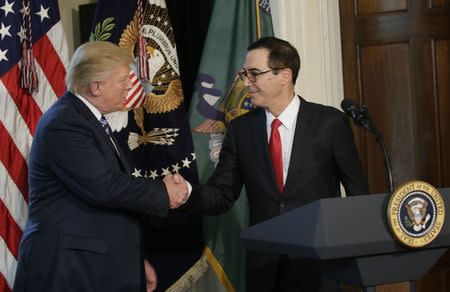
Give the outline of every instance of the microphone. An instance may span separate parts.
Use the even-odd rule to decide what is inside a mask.
[[[372,121],[370,117],[366,106],[364,105],[355,104],[352,100],[345,98],[344,98],[341,103],[341,107],[344,112],[350,117],[351,117],[358,126],[362,126],[366,128],[367,130],[373,134],[377,135],[377,132]]]
[[[350,117],[351,117],[358,126],[362,126],[367,129],[370,133],[374,134],[383,154],[384,158],[384,162],[385,174],[387,181],[387,187],[389,192],[392,193],[394,185],[391,166],[389,154],[385,145],[381,134],[376,127],[374,122],[369,114],[367,107],[364,105],[355,104],[352,100],[344,98],[341,103],[341,107],[344,112]]]

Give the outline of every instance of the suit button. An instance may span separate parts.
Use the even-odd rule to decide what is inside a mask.
[[[283,201],[280,202],[280,206],[281,208],[285,207],[285,202]]]

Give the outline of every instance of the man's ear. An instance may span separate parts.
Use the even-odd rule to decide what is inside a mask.
[[[100,82],[90,82],[89,85],[89,89],[91,93],[93,96],[97,96],[100,95]]]
[[[283,77],[283,81],[282,84],[285,85],[289,84],[291,82],[292,78],[292,70],[289,68],[283,68],[281,72],[281,76]]]

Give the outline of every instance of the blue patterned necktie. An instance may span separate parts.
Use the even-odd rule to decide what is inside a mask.
[[[100,122],[105,131],[109,136],[110,134],[110,129],[107,121],[105,117],[102,115],[100,119]]]
[[[120,156],[120,153],[111,135],[111,128],[110,128],[108,123],[105,117],[102,115],[99,121],[107,134],[109,136],[110,140],[112,143],[115,149],[116,149],[116,153]]]

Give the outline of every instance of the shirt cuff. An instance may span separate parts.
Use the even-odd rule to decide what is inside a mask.
[[[190,196],[192,191],[192,187],[190,183],[186,180],[186,182],[185,180],[188,190],[188,199]]]

